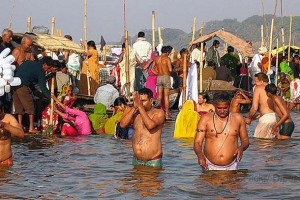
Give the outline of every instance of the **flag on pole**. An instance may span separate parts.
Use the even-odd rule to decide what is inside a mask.
[[[103,48],[106,44],[106,43],[103,36],[101,34],[101,41],[100,42],[101,46],[101,50],[103,50]]]

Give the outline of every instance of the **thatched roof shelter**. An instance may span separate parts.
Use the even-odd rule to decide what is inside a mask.
[[[217,37],[224,41],[235,48],[238,51],[242,54],[242,57],[249,57],[253,56],[253,51],[252,47],[249,43],[238,37],[229,32],[225,31],[224,29],[220,29],[220,30],[215,31],[206,35],[200,37],[192,42],[192,44],[209,41],[215,37]]]
[[[20,44],[21,40],[21,38],[25,35],[27,35],[31,37],[33,41],[33,44],[46,50],[53,51],[58,51],[71,50],[77,53],[82,53],[85,51],[78,44],[64,37],[54,35],[46,34],[42,34],[24,33],[26,34],[20,33],[14,33],[13,38],[14,41]]]

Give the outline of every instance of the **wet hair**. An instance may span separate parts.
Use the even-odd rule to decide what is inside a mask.
[[[271,93],[269,94],[276,95],[277,93],[277,88],[275,84],[272,83],[265,86],[265,91]]]
[[[227,102],[229,105],[231,100],[229,95],[228,92],[223,91],[221,92],[216,92],[213,97],[214,100],[214,104],[221,102]]]
[[[185,48],[183,48],[180,50],[180,55],[182,56],[185,52],[186,54],[187,49]]]
[[[92,47],[96,50],[96,46],[94,41],[92,40],[91,40],[87,42],[87,46],[91,46]]]
[[[167,46],[163,46],[161,49],[161,52],[164,53],[168,53],[168,51]]]
[[[172,46],[168,45],[167,47],[166,45],[167,53],[171,54],[170,53],[172,52],[173,48]]]
[[[206,99],[206,102],[209,102],[210,98],[209,100],[209,96],[208,93],[204,92],[198,94],[200,95],[204,98],[202,99]]]
[[[114,103],[114,107],[117,106],[119,106],[123,104],[123,105],[127,105],[126,101],[124,97],[119,97],[115,99]]]
[[[138,37],[140,38],[141,37],[145,37],[145,33],[141,31],[141,32],[138,33]]]
[[[261,72],[256,74],[255,73],[255,77],[257,77],[259,81],[264,81],[262,82],[268,83],[269,82],[269,78],[268,77],[265,73]]]
[[[147,95],[149,99],[153,98],[153,93],[150,89],[146,88],[141,88],[143,89],[138,90],[138,94],[143,95]]]
[[[213,46],[218,45],[216,44],[220,44],[221,43],[217,40],[214,40],[213,42]]]
[[[228,53],[233,52],[234,52],[234,47],[230,46],[228,46],[227,51]]]
[[[56,67],[56,64],[54,60],[49,56],[44,56],[40,61],[41,64],[46,64],[51,67]]]

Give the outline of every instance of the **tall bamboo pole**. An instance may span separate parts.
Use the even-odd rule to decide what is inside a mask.
[[[87,46],[87,0],[84,0],[84,40],[85,52],[88,53]],[[90,87],[90,75],[88,63],[88,55],[86,55],[86,58],[84,62],[86,63],[87,69],[87,82],[88,92],[88,96],[92,95],[91,94]]]
[[[193,25],[192,30],[192,43],[195,39],[195,35],[196,27],[196,18],[194,17]]]
[[[152,50],[155,51],[155,11],[152,11]]]
[[[281,29],[282,41],[283,55],[284,57],[285,55],[285,47],[284,49],[285,45],[285,41],[284,28],[282,27]],[[277,46],[277,48],[278,48],[278,47]]]
[[[27,32],[31,32],[31,18],[32,17],[28,16],[27,21]]]
[[[275,79],[275,84],[277,87],[278,73],[278,66],[279,68],[278,63],[279,65],[278,60],[278,49],[279,41],[277,37],[276,44],[277,48],[276,55],[276,64]]]
[[[125,65],[126,81],[126,95],[129,102],[130,100],[130,88],[131,84],[134,84],[130,82],[129,65],[129,53],[128,36],[128,31],[125,31],[125,46],[126,50],[125,54],[126,56]]]
[[[163,40],[161,32],[161,28],[159,26],[158,28],[159,42],[162,46],[163,44]]]
[[[271,22],[271,30],[270,34],[269,49],[269,58],[268,62],[269,60],[268,65],[268,73],[267,73],[270,78],[271,70],[270,72],[271,62],[271,58],[272,44],[273,35],[274,21],[274,17]]]
[[[292,16],[290,16],[290,24],[289,35],[289,39],[288,54],[288,62],[290,62],[290,58],[291,54],[290,56],[291,51],[290,53],[291,49],[291,45],[292,33]]]
[[[265,46],[264,39],[264,27],[265,26],[261,25],[261,47],[264,47]]]
[[[205,43],[201,42],[200,55],[200,70],[198,71],[200,71],[199,75],[200,73],[199,78],[199,88],[200,94],[203,90],[203,85],[202,81],[203,81],[202,75],[203,67],[203,58],[204,44]]]
[[[51,26],[51,34],[54,35],[55,23],[55,17],[52,17]]]
[[[183,63],[184,61],[183,66],[183,89],[182,93],[183,91],[182,96],[182,104],[183,106],[186,100],[186,87],[187,71],[187,56],[185,52],[183,55]]]
[[[203,36],[204,22],[202,20],[202,22],[199,34],[200,37]]]
[[[54,106],[54,102],[53,98],[51,98],[50,103],[50,116],[49,125],[53,126],[51,125],[53,125],[53,116]],[[53,95],[54,93],[54,84],[55,80],[54,76],[51,80],[51,88],[50,90]]]

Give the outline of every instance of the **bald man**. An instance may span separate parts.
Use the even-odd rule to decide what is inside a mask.
[[[31,37],[24,35],[21,41],[21,46],[18,47],[13,50],[12,54],[15,58],[16,59],[15,62],[16,67],[19,67],[24,61],[29,60],[34,61],[34,57],[32,51],[31,53],[31,48],[33,44]]]

